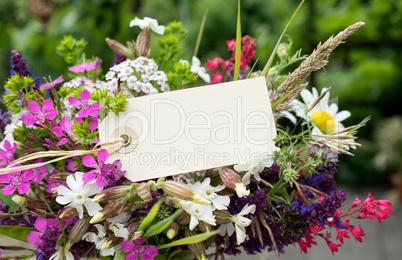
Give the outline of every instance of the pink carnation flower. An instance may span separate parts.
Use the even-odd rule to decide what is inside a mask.
[[[16,144],[14,143],[12,147],[11,143],[7,140],[5,140],[3,145],[3,149],[1,150],[0,151],[0,159],[2,159],[2,161],[0,161],[0,166],[7,165],[9,165],[11,162],[14,156],[14,154],[16,151]]]
[[[88,90],[84,89],[84,90],[80,92],[80,97],[81,101],[79,101],[75,96],[69,97],[69,101],[72,106],[82,109],[76,114],[80,117],[84,117],[91,116],[97,117],[98,115],[98,111],[101,107],[101,103],[94,104],[90,104],[90,100],[91,96],[90,92]]]
[[[45,119],[53,120],[57,115],[57,113],[54,109],[53,110],[54,104],[52,100],[49,100],[45,101],[42,108],[41,108],[37,102],[33,101],[32,101],[28,104],[28,108],[31,113],[25,114],[23,114],[21,119],[25,125],[30,126],[36,123],[43,124],[45,121]]]
[[[88,71],[94,70],[98,65],[99,67],[99,60],[95,61],[90,63],[84,62],[76,66],[68,68],[70,69],[68,70],[74,72],[78,73]],[[102,62],[100,59],[100,63]]]
[[[124,253],[131,252],[125,256],[125,260],[135,260],[139,259],[139,255],[140,256],[142,260],[153,260],[159,253],[158,249],[153,245],[143,245],[146,240],[145,238],[140,237],[136,239],[134,244],[132,241],[128,240],[122,243],[122,249]]]
[[[34,170],[30,169],[23,172],[21,176],[21,171],[14,172],[9,174],[1,175],[0,176],[0,183],[9,183],[9,185],[8,185],[3,188],[2,189],[2,193],[5,195],[10,195],[14,193],[17,188],[18,188],[19,195],[20,194],[24,194],[28,192],[30,188],[31,181],[34,177]]]

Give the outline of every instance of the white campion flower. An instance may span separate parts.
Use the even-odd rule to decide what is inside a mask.
[[[201,63],[199,59],[197,57],[193,56],[192,58],[192,62],[190,70],[194,73],[198,74],[198,76],[202,78],[205,82],[209,83],[211,80],[210,76],[206,71],[205,67],[201,67]],[[189,64],[190,63],[186,60],[180,60],[180,63],[187,64]]]
[[[83,218],[83,206],[85,206],[90,216],[93,216],[103,208],[97,203],[92,202],[92,199],[88,197],[96,194],[100,192],[103,188],[98,186],[95,182],[94,184],[88,183],[84,183],[82,179],[84,173],[80,172],[77,172],[73,175],[69,175],[66,181],[68,188],[62,185],[57,188],[58,195],[56,200],[59,204],[64,205],[70,206],[76,208],[79,214],[79,218]]]
[[[221,196],[216,193],[226,188],[225,187],[225,185],[219,185],[216,187],[211,186],[210,183],[210,178],[206,178],[202,183],[200,182],[196,182],[193,184],[187,184],[187,186],[193,190],[193,191],[209,201],[210,201],[213,206],[213,210],[217,209],[220,210],[226,210],[230,203],[230,198],[227,196]]]
[[[56,245],[56,252],[51,256],[50,256],[49,260],[74,260],[74,258],[73,254],[69,251],[64,251],[64,250],[60,245]]]
[[[159,35],[163,35],[164,34],[165,26],[161,25],[158,25],[158,21],[155,19],[147,17],[144,17],[144,19],[139,19],[138,17],[134,17],[136,18],[132,20],[129,25],[131,27],[138,26],[142,29],[149,28]]]
[[[247,186],[250,182],[251,175],[254,175],[254,178],[258,181],[260,181],[261,177],[260,179],[259,173],[263,171],[265,167],[271,167],[274,161],[271,157],[266,155],[267,156],[263,156],[260,160],[253,160],[249,162],[242,162],[236,165],[234,165],[234,169],[238,172],[246,172],[242,179],[243,183]]]
[[[245,241],[246,236],[245,227],[249,226],[250,225],[252,221],[244,216],[250,214],[250,213],[254,214],[255,212],[256,206],[254,205],[250,205],[246,204],[244,208],[241,211],[241,212],[234,216],[233,216],[232,220],[235,224],[236,238],[238,246],[239,245]]]
[[[116,237],[121,237],[125,239],[123,240],[128,240],[128,238],[130,234],[128,230],[123,224],[119,223],[115,223],[113,226],[113,230],[114,234]]]
[[[95,232],[89,232],[84,235],[82,239],[95,244],[96,249],[100,250],[100,255],[103,256],[110,256],[114,255],[115,251],[113,247],[108,249],[101,249],[103,243],[107,240],[106,235],[105,229],[104,229],[103,225],[97,224],[95,224],[96,229],[97,227],[98,233],[98,234],[93,233]]]
[[[216,226],[215,218],[211,205],[204,205],[190,201],[181,200],[180,203],[182,207],[185,211],[191,215],[190,226],[189,224],[190,230],[192,230],[198,225],[200,220],[212,225]]]
[[[192,59],[191,71],[199,75],[205,82],[209,83],[211,80],[210,76],[207,72],[206,74],[206,69],[205,67],[201,67],[201,62],[197,57],[193,56]]]
[[[221,224],[218,230],[219,230],[219,233],[217,233],[221,236],[225,236],[227,233],[229,237],[235,232],[235,228],[233,224],[234,223],[229,223],[227,224]]]

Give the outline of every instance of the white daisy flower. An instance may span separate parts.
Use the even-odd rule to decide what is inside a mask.
[[[66,181],[68,188],[62,185],[57,188],[58,195],[56,200],[59,204],[64,205],[70,206],[76,208],[79,214],[79,218],[83,218],[83,206],[85,206],[90,216],[93,216],[103,208],[97,203],[92,202],[92,199],[89,197],[98,193],[104,189],[96,184],[84,183],[82,179],[84,173],[80,172],[77,172],[73,175],[69,175]]]
[[[157,20],[152,18],[146,17],[143,18],[145,19],[140,19],[136,17],[136,18],[131,21],[129,25],[130,27],[137,26],[144,30],[145,28],[149,28],[155,32],[156,33],[162,35],[164,34],[165,26],[161,25],[159,25]]]
[[[341,122],[351,116],[351,112],[345,110],[338,112],[338,107],[336,103],[329,104],[329,100],[330,96],[329,92],[320,100],[314,108],[309,111],[308,110],[311,106],[319,97],[317,89],[313,87],[312,92],[305,89],[300,93],[304,103],[296,99],[291,102],[296,115],[315,125],[312,130],[312,135],[320,136],[325,135],[329,135],[345,128]],[[293,122],[297,122],[294,116],[287,113],[287,117]],[[327,89],[323,88],[321,94]]]

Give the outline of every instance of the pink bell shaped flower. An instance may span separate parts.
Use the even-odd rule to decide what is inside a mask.
[[[43,125],[46,119],[52,120],[57,116],[57,112],[53,109],[54,105],[53,101],[52,100],[49,100],[45,101],[42,108],[41,108],[37,102],[33,101],[32,101],[28,104],[28,108],[31,113],[22,115],[21,119],[25,125],[30,126],[36,123]]]
[[[134,244],[132,241],[128,240],[122,243],[122,249],[124,253],[131,252],[125,256],[125,260],[136,260],[140,258],[138,257],[142,257],[139,259],[146,260],[153,260],[159,253],[158,249],[153,245],[143,245],[146,240],[145,238],[140,237],[136,239]]]
[[[101,103],[94,104],[90,104],[90,100],[91,96],[90,92],[88,90],[84,89],[85,90],[81,91],[80,96],[81,101],[79,101],[76,97],[72,96],[73,97],[69,97],[69,101],[72,106],[82,109],[77,113],[79,117],[83,117],[92,116],[97,117],[98,115],[98,111],[101,107]]]
[[[6,187],[2,188],[2,193],[5,195],[10,195],[14,193],[18,186],[18,190],[19,194],[24,194],[28,192],[30,188],[31,181],[34,177],[34,170],[30,169],[22,172],[24,173],[21,176],[21,171],[13,172],[9,174],[1,175],[0,176],[0,183],[10,183]],[[18,166],[20,165],[15,165]]]

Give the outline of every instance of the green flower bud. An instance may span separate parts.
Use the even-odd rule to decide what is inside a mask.
[[[68,238],[69,243],[73,244],[79,242],[87,231],[89,227],[89,223],[87,219],[85,218],[81,218],[83,219],[78,220],[72,228],[69,233]]]
[[[297,171],[289,167],[285,169],[283,173],[284,177],[284,181],[288,183],[290,183],[294,182],[300,177]]]

